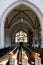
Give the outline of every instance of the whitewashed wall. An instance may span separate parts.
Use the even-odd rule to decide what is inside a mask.
[[[6,8],[11,4],[19,0],[0,0],[0,18]],[[43,0],[25,0],[28,1],[34,4],[39,8],[42,13],[43,13]]]

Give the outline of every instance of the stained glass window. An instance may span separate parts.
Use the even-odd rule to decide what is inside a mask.
[[[20,31],[16,33],[15,42],[27,42],[27,35],[24,31],[20,30]]]

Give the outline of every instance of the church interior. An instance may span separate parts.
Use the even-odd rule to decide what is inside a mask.
[[[4,41],[5,39],[5,44],[3,49],[0,49],[0,65],[43,65],[43,49],[41,49],[41,27],[39,19],[37,15],[31,8],[26,6],[22,4],[16,7],[10,12],[9,13],[6,18],[5,22],[4,31],[4,39],[5,37]]]

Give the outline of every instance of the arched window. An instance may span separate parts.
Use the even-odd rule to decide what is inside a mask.
[[[27,35],[24,31],[20,30],[20,31],[16,33],[15,42],[27,42]]]

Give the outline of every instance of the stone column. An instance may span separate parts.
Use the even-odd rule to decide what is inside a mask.
[[[0,25],[0,49],[4,48],[4,43],[2,43],[3,41],[1,43],[2,38],[1,31],[1,23]]]
[[[41,47],[43,50],[43,19],[42,17],[41,26]]]
[[[38,47],[39,46],[38,35],[38,29],[34,29],[33,38],[33,45],[34,47]],[[35,43],[36,40],[36,45]]]
[[[43,50],[43,33],[42,31],[41,38],[41,47]]]
[[[3,25],[0,24],[0,49],[4,48],[5,44],[4,43],[4,29]]]
[[[9,35],[9,29],[6,29],[5,32],[5,47],[9,47],[11,45]]]

